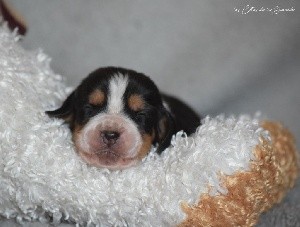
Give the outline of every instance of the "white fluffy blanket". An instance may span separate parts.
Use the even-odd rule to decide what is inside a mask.
[[[122,171],[111,171],[88,166],[75,154],[68,127],[61,121],[48,118],[44,111],[60,105],[62,101],[70,91],[63,82],[62,77],[54,73],[49,66],[50,60],[42,51],[25,51],[18,43],[18,38],[3,26],[0,30],[0,165],[0,215],[9,218],[16,218],[20,221],[25,220],[38,220],[42,222],[52,222],[56,224],[65,219],[84,225],[93,223],[105,226],[169,226],[179,223],[184,220],[185,215],[179,205],[183,201],[193,204],[197,202],[201,193],[208,192],[212,194],[227,193],[220,183],[218,177],[220,173],[230,175],[237,171],[247,170],[249,163],[253,158],[252,151],[262,134],[266,135],[259,125],[258,119],[245,116],[225,118],[221,116],[214,118],[205,118],[202,125],[193,136],[187,137],[181,132],[173,137],[172,144],[160,157],[153,150],[141,165]]]

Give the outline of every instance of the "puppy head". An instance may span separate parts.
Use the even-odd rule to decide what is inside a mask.
[[[153,82],[146,76],[131,70],[109,67],[96,70],[83,80],[76,90],[71,93],[59,109],[45,112],[50,116],[64,119],[70,126],[72,132],[74,144],[79,155],[89,164],[99,167],[105,167],[111,169],[121,169],[129,167],[135,164],[145,157],[151,148],[152,144],[159,143],[158,152],[163,151],[169,144],[173,131],[173,122],[169,113],[163,105],[159,91]]]

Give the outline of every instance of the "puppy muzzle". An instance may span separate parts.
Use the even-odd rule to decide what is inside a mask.
[[[112,169],[123,169],[136,164],[138,153],[142,145],[142,137],[135,123],[130,119],[120,114],[99,114],[91,119],[74,137],[75,146],[76,146],[79,154],[87,163],[99,167],[106,167]]]

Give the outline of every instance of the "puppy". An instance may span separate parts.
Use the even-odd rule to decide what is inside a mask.
[[[150,78],[141,73],[122,68],[110,67],[105,68],[101,68],[93,72],[69,95],[60,108],[53,111],[45,112],[51,117],[62,118],[65,122],[69,124],[75,146],[78,153],[86,163],[99,167],[105,167],[111,169],[123,169],[134,165],[144,158],[150,150],[152,145],[158,145],[157,152],[160,153],[169,146],[172,135],[178,131],[183,130],[189,135],[200,125],[200,118],[192,109],[182,102],[175,98],[161,94],[156,86]]]

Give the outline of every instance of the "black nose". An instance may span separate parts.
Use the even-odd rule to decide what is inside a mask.
[[[121,135],[117,132],[113,131],[103,131],[101,134],[103,138],[105,143],[110,142],[115,142],[120,136]]]

